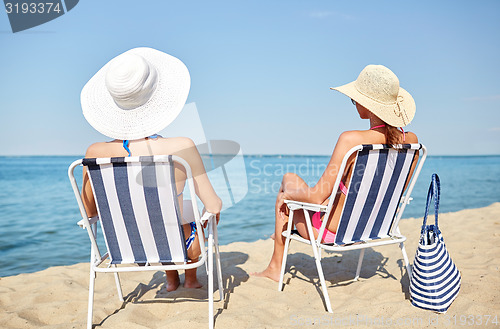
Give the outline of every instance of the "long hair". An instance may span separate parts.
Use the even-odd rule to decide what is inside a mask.
[[[401,131],[396,127],[386,124],[386,128],[385,133],[386,143],[393,146],[398,144],[402,144],[403,142],[403,136]]]

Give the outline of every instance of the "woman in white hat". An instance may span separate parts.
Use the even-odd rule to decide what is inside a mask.
[[[417,135],[410,132],[404,132],[402,128],[411,122],[415,113],[415,103],[411,95],[399,86],[399,80],[392,71],[381,65],[369,65],[362,70],[356,80],[348,84],[331,89],[336,90],[348,96],[358,111],[360,118],[369,120],[369,129],[358,131],[345,131],[340,135],[328,165],[317,184],[313,187],[308,186],[302,178],[293,173],[285,174],[276,200],[275,214],[274,250],[269,264],[266,269],[252,275],[267,277],[278,282],[283,256],[285,239],[282,235],[288,221],[288,209],[284,203],[284,199],[288,199],[318,204],[327,204],[344,155],[353,147],[360,144],[383,144],[418,143]],[[340,217],[340,213],[345,199],[350,172],[343,174],[332,212],[327,224],[322,240],[328,244],[333,242]],[[309,239],[303,213],[295,212],[293,220],[296,228],[303,237]],[[316,238],[323,219],[320,213],[314,213],[311,218],[314,232]],[[352,167],[353,156],[346,168]]]
[[[202,160],[192,140],[184,137],[164,138],[155,134],[171,123],[178,115],[184,106],[190,89],[190,77],[187,68],[179,59],[157,50],[149,48],[134,48],[116,57],[109,62],[92,77],[84,87],[81,94],[81,102],[84,116],[91,126],[101,133],[114,139],[113,141],[96,143],[88,147],[85,158],[157,155],[178,155],[189,163],[192,170],[197,193],[208,212],[219,214],[223,203],[215,192],[206,174]],[[198,240],[198,235],[194,234],[193,225],[183,225],[188,249],[188,258],[196,261],[201,253]],[[95,202],[87,174],[84,171],[83,196],[85,207],[89,216],[97,215]],[[197,288],[201,287],[196,276],[196,269],[186,270],[184,287]],[[180,283],[178,271],[167,271],[167,291],[176,290]],[[175,166],[175,177],[178,191],[183,191],[186,174],[183,168]],[[182,192],[179,196],[179,203],[182,204]]]

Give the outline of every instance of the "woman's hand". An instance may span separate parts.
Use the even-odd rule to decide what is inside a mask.
[[[220,218],[220,212],[216,214],[215,213],[216,219],[216,224],[218,225]],[[206,228],[208,223],[208,221],[207,221],[203,224],[203,228]],[[206,209],[205,211],[205,207],[202,212],[203,213],[205,213]]]
[[[280,217],[283,221],[287,221],[288,212],[288,208],[286,204],[285,205],[284,200],[289,199],[288,195],[284,192],[279,192],[278,196],[277,197],[277,202],[276,206]]]

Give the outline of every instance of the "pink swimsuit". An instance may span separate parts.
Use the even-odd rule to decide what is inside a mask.
[[[321,212],[317,212],[313,214],[312,219],[312,223],[313,227],[316,231],[318,234],[322,223],[321,218]],[[322,239],[324,244],[325,243],[334,243],[335,239],[335,233],[332,232],[325,228],[324,233]]]
[[[313,227],[316,231],[316,233],[319,233],[320,228],[322,224],[321,216],[321,212],[315,212],[311,218]],[[322,239],[324,243],[334,243],[335,239],[335,233],[332,232],[325,228],[324,233]],[[347,188],[342,181],[339,184],[339,190],[345,195],[347,195]]]

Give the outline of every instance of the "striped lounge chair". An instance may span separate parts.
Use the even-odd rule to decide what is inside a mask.
[[[90,277],[87,328],[92,328],[93,312],[93,297],[96,272],[114,272],[119,299],[123,301],[118,272],[191,269],[206,264],[208,279],[209,311],[209,328],[213,328],[214,323],[213,306],[213,255],[215,246],[215,251],[220,299],[224,299],[215,215],[207,213],[200,217],[194,196],[195,192],[191,170],[187,162],[177,156],[152,156],[105,158],[88,158],[77,160],[70,165],[68,173],[81,214],[83,218],[78,224],[87,230],[91,244]],[[199,235],[202,254],[197,262],[188,263],[187,252],[174,179],[174,161],[185,167],[187,175],[187,187],[193,200],[185,200],[183,209],[184,219],[189,212],[193,216],[197,229],[197,234],[202,231],[202,224],[208,220],[208,249],[203,236]],[[82,164],[87,168],[98,211],[98,216],[89,218],[83,205],[81,194],[74,176],[74,168]],[[107,252],[103,253],[96,242],[97,224],[100,220]]]
[[[346,168],[347,162],[350,156],[356,153],[353,169],[341,215],[336,232],[334,243],[326,244],[321,239],[326,228],[327,220],[323,221],[316,240],[314,236],[309,211],[326,213],[324,218],[329,218],[342,175],[338,174],[328,205],[313,204],[288,200],[284,200],[291,212],[286,230],[283,234],[286,238],[278,290],[282,291],[285,268],[290,241],[294,240],[311,244],[326,306],[328,312],[333,313],[321,265],[321,250],[342,251],[361,249],[355,279],[359,278],[365,248],[391,244],[399,244],[403,255],[409,277],[411,277],[411,270],[404,245],[406,238],[399,231],[398,224],[404,210],[410,199],[410,195],[427,155],[426,148],[420,144],[407,144],[399,145],[397,150],[385,144],[375,144],[373,145],[358,145],[346,153],[338,173],[343,173]],[[304,211],[306,224],[310,239],[305,239],[292,231],[294,211]],[[412,168],[418,160],[421,149],[422,156],[414,172],[413,177],[404,196],[404,190],[410,178]]]

